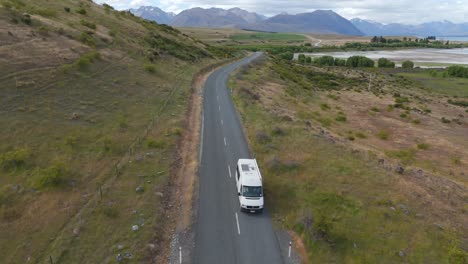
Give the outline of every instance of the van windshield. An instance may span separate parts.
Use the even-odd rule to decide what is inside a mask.
[[[243,189],[242,196],[247,197],[261,197],[262,195],[262,187],[260,186],[243,186]]]

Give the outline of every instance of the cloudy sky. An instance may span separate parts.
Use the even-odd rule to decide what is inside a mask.
[[[313,11],[319,9],[330,9],[349,19],[356,17],[373,20],[384,23],[394,23],[392,22],[415,24],[432,21],[448,20],[454,22],[468,22],[468,0],[393,0],[389,1],[379,0],[318,0],[314,1],[306,0],[239,0],[235,1],[229,0],[146,0],[94,0],[99,3],[107,3],[119,10],[125,9],[134,8],[144,5],[156,6],[166,11],[177,13],[185,9],[195,7],[201,7],[205,8],[212,7],[226,8],[239,7],[249,11],[271,16],[284,12],[292,14]]]

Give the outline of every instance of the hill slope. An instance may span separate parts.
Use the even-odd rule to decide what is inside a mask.
[[[336,34],[353,35],[362,35],[363,33],[356,28],[352,23],[334,12],[330,10],[318,10],[310,13],[304,13],[295,15],[283,14],[278,15],[259,23],[246,25],[242,25],[243,28],[257,30],[277,32],[293,32],[316,33]]]
[[[43,263],[51,258],[56,263],[107,263],[115,261],[117,253],[138,262],[161,262],[155,256],[161,256],[167,245],[165,241],[167,225],[173,219],[167,218],[169,194],[167,187],[171,179],[171,171],[177,158],[176,145],[184,129],[183,122],[187,110],[193,74],[213,60],[212,49],[170,27],[143,20],[127,12],[118,12],[107,6],[99,6],[90,1],[60,0],[40,0],[34,1],[2,0],[0,10],[0,125],[0,224],[0,258],[2,263]],[[131,231],[134,225],[138,225],[139,231]]]

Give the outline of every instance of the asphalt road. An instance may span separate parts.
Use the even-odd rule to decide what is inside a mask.
[[[260,264],[268,264],[283,263],[279,245],[268,212],[268,203],[262,214],[250,214],[240,212],[238,199],[235,184],[235,169],[238,158],[251,158],[245,138],[226,84],[229,74],[241,65],[247,64],[262,54],[256,53],[251,56],[240,61],[219,69],[210,75],[205,84],[204,95],[202,135],[199,192],[199,206],[195,228],[195,248],[193,262],[199,264],[225,264],[236,263],[247,264],[251,263]]]

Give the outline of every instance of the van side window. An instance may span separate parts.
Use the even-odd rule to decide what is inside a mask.
[[[240,177],[239,169],[237,165],[236,169],[236,173],[238,181]]]

